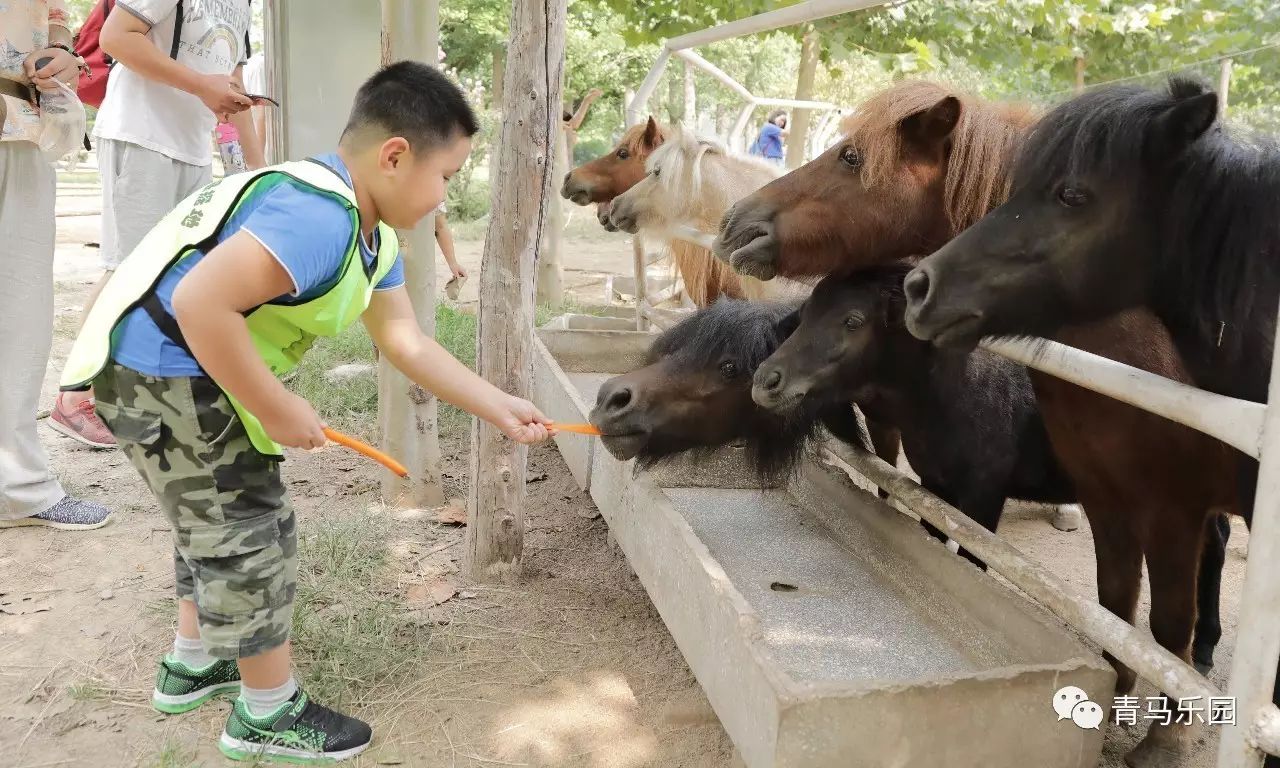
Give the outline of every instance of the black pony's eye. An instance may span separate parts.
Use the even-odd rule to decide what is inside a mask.
[[[625,147],[621,147],[617,150],[616,155],[619,159],[624,160],[628,159],[630,157],[630,153]]]
[[[845,147],[841,152],[839,156],[841,162],[852,168],[856,168],[860,166],[861,162],[861,158],[857,150],[852,147]]]
[[[734,379],[738,374],[738,367],[734,361],[726,361],[720,364],[719,369],[722,376],[726,379]]]
[[[1088,193],[1081,189],[1069,186],[1065,186],[1058,191],[1057,196],[1058,201],[1063,205],[1067,207],[1079,207],[1084,205],[1089,201],[1089,197]]]
[[[852,331],[856,331],[864,325],[865,319],[861,314],[855,313],[846,317],[844,324],[847,330]]]

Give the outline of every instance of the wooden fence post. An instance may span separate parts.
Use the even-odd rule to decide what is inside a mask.
[[[481,375],[508,393],[527,398],[531,388],[535,264],[548,221],[556,141],[562,119],[561,110],[566,0],[513,0],[502,106],[503,120],[491,167],[501,170],[492,183],[490,221],[486,238],[480,280],[480,307],[477,334],[477,370]],[[497,428],[477,419],[473,421],[465,567],[471,578],[484,581],[512,581],[519,578],[523,546],[527,448],[511,442]]]
[[[382,356],[378,366],[379,419],[383,446],[410,470],[410,478],[402,479],[387,471],[382,471],[382,492],[385,502],[401,506],[433,507],[445,502],[440,472],[441,458],[438,431],[438,402],[435,396],[410,381]],[[383,64],[410,58],[437,66],[439,33],[438,0],[382,0]],[[399,231],[408,290],[418,324],[428,336],[435,336],[437,295],[435,260],[434,216],[429,216],[411,230]]]

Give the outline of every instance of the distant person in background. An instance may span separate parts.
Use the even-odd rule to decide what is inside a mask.
[[[254,134],[248,110],[253,104],[244,94],[240,70],[249,55],[250,0],[223,0],[179,5],[178,0],[117,0],[101,29],[100,47],[116,61],[94,127],[103,191],[101,257],[104,273],[85,307],[86,314],[117,265],[174,206],[210,181],[212,161],[210,138],[218,121],[233,122],[242,136]],[[116,440],[95,413],[92,391],[59,393],[48,424],[58,431],[92,447],[114,448]],[[246,161],[250,168],[263,166],[263,158],[250,156],[246,146]]]
[[[55,173],[38,144],[42,129],[40,116],[32,101],[31,85],[45,93],[59,90],[54,78],[75,90],[83,61],[73,54],[65,0],[8,0],[0,3],[0,329],[0,482],[0,527],[41,526],[64,530],[85,530],[104,526],[112,516],[108,507],[67,495],[52,473],[36,430],[36,414],[53,338],[55,224]],[[38,70],[35,62],[48,59]]]
[[[463,279],[468,277],[468,273],[457,261],[454,239],[446,217],[446,205],[442,204],[436,211],[434,228],[435,236],[441,252],[454,279]]]
[[[259,51],[251,56],[243,69],[243,81],[246,94],[273,96],[276,94],[268,93],[265,69],[265,58],[263,52]],[[255,105],[250,111],[256,136],[262,148],[265,158],[266,136],[266,115],[268,107]]]
[[[759,156],[781,165],[784,160],[784,141],[788,134],[788,114],[782,110],[776,110],[769,115],[749,151],[751,155]]]

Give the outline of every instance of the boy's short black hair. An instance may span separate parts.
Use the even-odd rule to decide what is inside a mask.
[[[460,88],[436,68],[420,62],[405,60],[384,67],[367,80],[358,90],[343,137],[369,132],[381,134],[383,138],[398,136],[405,138],[414,148],[428,148],[443,144],[459,136],[471,137],[479,130],[478,120]]]

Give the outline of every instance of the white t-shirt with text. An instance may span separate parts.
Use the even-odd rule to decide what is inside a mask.
[[[112,69],[105,98],[97,117],[94,132],[95,137],[133,143],[190,165],[205,166],[212,164],[210,137],[217,119],[197,96],[145,78],[118,62]],[[184,18],[177,61],[200,74],[230,74],[247,59],[246,36],[251,17],[249,0],[182,0]],[[151,25],[147,37],[167,56],[171,52],[178,0],[117,0],[114,11],[131,13]]]

